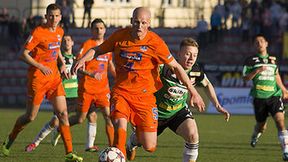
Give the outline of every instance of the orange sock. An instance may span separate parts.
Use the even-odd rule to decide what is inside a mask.
[[[126,148],[125,150],[126,136],[127,133],[124,129],[120,128],[119,128],[116,133],[115,139],[114,140],[114,144],[117,148],[121,150],[121,151],[124,155],[126,158]]]
[[[70,130],[70,126],[65,125],[61,124],[60,123],[59,130],[61,134],[62,139],[64,143],[65,151],[66,149],[66,154],[71,153],[73,149],[72,144],[72,139]]]
[[[114,135],[114,127],[110,125],[106,125],[106,133],[108,138],[109,146],[112,146],[113,145]]]

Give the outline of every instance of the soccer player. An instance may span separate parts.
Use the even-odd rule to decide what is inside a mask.
[[[96,108],[100,108],[106,123],[106,132],[108,139],[109,146],[113,146],[114,132],[114,128],[112,122],[110,118],[110,90],[107,71],[109,71],[115,79],[116,74],[114,64],[112,60],[112,53],[107,53],[103,55],[100,55],[95,59],[86,62],[85,71],[94,75],[94,78],[87,75],[79,79],[79,87],[78,91],[79,101],[79,108],[76,115],[70,117],[69,120],[71,126],[82,123],[83,123],[87,115],[88,123],[88,134],[87,138],[86,151],[93,152],[100,150],[97,146],[94,146],[97,125],[96,120],[97,113],[89,105],[94,104]],[[91,48],[99,45],[103,43],[106,30],[106,25],[102,19],[95,19],[91,24],[91,28],[92,38],[89,39],[82,44],[80,52],[77,57],[80,58]]]
[[[159,117],[158,120],[158,126],[157,135],[160,135],[166,128],[170,128],[173,132],[182,137],[185,141],[183,155],[183,162],[195,162],[197,158],[198,154],[198,148],[199,138],[197,125],[195,120],[187,104],[188,93],[187,88],[183,85],[179,79],[175,78],[174,72],[166,65],[160,65],[159,69],[160,71],[160,77],[164,86],[160,90],[155,93],[156,98]],[[183,67],[187,74],[189,78],[191,85],[196,86],[204,86],[206,94],[210,97],[210,99],[216,108],[218,112],[223,113],[225,116],[226,121],[228,121],[230,116],[229,112],[224,108],[220,104],[218,100],[213,86],[208,79],[205,74],[200,67],[196,62],[198,55],[198,43],[194,39],[190,38],[185,38],[180,44],[180,49],[178,53],[178,60],[179,64]],[[127,160],[134,160],[136,153],[136,148],[139,146],[134,132],[133,132],[127,142],[126,150],[127,152]]]
[[[288,132],[285,126],[284,117],[284,110],[283,103],[281,98],[288,99],[288,92],[282,82],[279,72],[277,63],[277,59],[275,56],[271,56],[267,51],[268,43],[263,35],[260,34],[255,37],[254,43],[257,50],[257,54],[249,57],[245,61],[243,71],[243,79],[246,81],[253,80],[253,87],[251,88],[250,95],[254,97],[253,101],[256,123],[251,139],[251,146],[255,147],[258,140],[266,128],[266,125],[268,114],[271,114],[275,122],[276,126],[278,130],[278,138],[281,144],[283,152],[283,160],[288,161]]]
[[[75,111],[77,107],[77,103],[78,95],[77,90],[78,92],[78,86],[77,75],[72,75],[71,70],[73,63],[75,63],[76,59],[75,55],[73,55],[72,51],[74,43],[74,42],[71,35],[64,35],[63,37],[61,47],[62,45],[62,55],[63,55],[66,68],[66,71],[69,76],[68,79],[64,78],[63,79],[62,84],[63,84],[66,95],[66,99],[67,103],[68,111],[71,112]],[[44,126],[38,134],[34,139],[33,142],[25,147],[25,151],[30,152],[36,149],[40,143],[54,128],[59,126],[59,121],[56,115],[54,115],[50,121],[44,125]]]
[[[159,79],[159,73],[157,69],[160,64],[165,63],[172,69],[176,75],[183,83],[191,94],[191,103],[197,105],[202,112],[205,105],[202,99],[194,87],[190,83],[189,79],[183,68],[177,62],[171,54],[167,46],[161,38],[156,34],[149,30],[151,18],[151,13],[149,9],[144,7],[139,7],[134,9],[131,21],[132,26],[122,29],[116,31],[106,40],[100,45],[91,49],[78,61],[76,63],[74,70],[76,73],[79,68],[83,67],[86,61],[93,58],[93,55],[96,59],[99,55],[109,52],[113,52],[115,65],[116,65],[116,82],[112,90],[111,105],[111,117],[114,125],[115,131],[114,145],[122,151],[126,157],[126,149],[125,149],[127,125],[129,120],[136,128],[137,136],[144,149],[149,152],[154,152],[156,148],[157,140],[158,111],[156,106],[156,102],[154,94],[160,87],[161,83]]]
[[[57,59],[62,63],[61,72],[66,74],[66,70],[64,61],[60,51],[60,46],[63,34],[63,29],[58,26],[61,19],[61,12],[59,7],[55,4],[50,4],[46,9],[46,13],[45,17],[48,21],[46,23],[35,28],[26,42],[20,58],[30,65],[28,72],[28,86],[27,109],[26,113],[20,116],[17,120],[12,131],[4,142],[1,151],[3,155],[8,156],[10,151],[10,149],[17,136],[25,127],[28,124],[36,118],[41,103],[45,95],[50,100],[54,108],[54,111],[60,121],[59,129],[63,140],[66,152],[65,161],[82,161],[83,159],[72,152],[72,140],[68,118],[65,94],[57,64]]]

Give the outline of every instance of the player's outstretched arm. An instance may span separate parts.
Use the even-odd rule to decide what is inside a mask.
[[[278,86],[282,91],[283,95],[283,97],[282,95],[283,99],[286,99],[284,100],[288,99],[288,92],[282,81],[281,77],[278,71],[277,70],[276,77],[276,82]]]
[[[209,81],[207,78],[208,82],[207,86],[205,86],[205,92],[209,97],[210,100],[216,108],[218,112],[222,113],[223,115],[224,113],[225,119],[228,123],[230,117],[230,113],[223,107],[222,107],[217,98],[217,96],[215,90],[213,86]]]
[[[60,73],[64,75],[66,79],[71,79],[71,74],[70,76],[67,72],[65,63],[64,58],[60,50],[59,51],[58,61],[61,65],[60,66]]]
[[[94,57],[95,51],[93,48],[89,49],[84,55],[84,56],[79,59],[75,64],[73,68],[73,73],[74,73],[76,74],[79,69],[83,67],[84,67],[85,63],[85,62],[90,60]],[[84,68],[83,70],[85,70]]]
[[[111,59],[108,63],[109,72],[110,72],[114,79],[115,77],[116,79],[116,73],[115,66],[112,60]]]
[[[107,52],[104,52],[98,48],[98,45],[97,47],[89,49],[84,55],[84,56],[79,59],[75,64],[73,69],[73,73],[75,73],[76,74],[78,70],[82,67],[84,67],[86,61],[92,60],[92,59],[97,57],[98,55],[106,53]],[[85,70],[84,68],[83,70]]]
[[[29,53],[30,53],[30,51],[26,49],[21,49],[21,54],[19,58],[20,59],[22,60],[28,64],[37,68],[41,70],[41,71],[44,75],[48,75],[52,74],[52,70],[49,68],[39,63],[32,58]]]
[[[205,110],[205,106],[204,102],[202,98],[194,87],[191,83],[185,71],[179,63],[175,60],[172,60],[168,65],[174,72],[179,80],[186,86],[191,95],[190,102],[191,106],[195,107],[194,106],[194,103],[200,112],[201,112]]]

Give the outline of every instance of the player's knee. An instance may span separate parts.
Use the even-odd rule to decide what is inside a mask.
[[[151,153],[155,152],[156,148],[156,146],[152,147],[144,148],[146,151]]]
[[[25,122],[28,123],[29,123],[35,120],[36,116],[37,115],[25,115]]]
[[[79,117],[77,122],[79,123],[77,124],[82,124],[85,120],[85,118],[81,117]]]
[[[195,133],[191,132],[188,136],[187,140],[186,138],[187,142],[192,143],[196,143],[200,140],[199,139],[198,133]]]

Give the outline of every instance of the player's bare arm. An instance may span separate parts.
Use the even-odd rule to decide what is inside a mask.
[[[214,88],[210,81],[207,78],[207,85],[205,87],[205,92],[209,97],[210,100],[213,104],[218,112],[222,113],[225,117],[225,119],[228,123],[230,117],[230,113],[223,107],[222,106],[219,102],[217,98],[217,96]]]
[[[39,63],[33,59],[30,55],[30,51],[26,49],[22,49],[23,52],[22,53],[19,58],[28,64],[33,66],[41,70],[41,71],[44,75],[48,75],[52,74],[52,70],[49,68]]]
[[[64,78],[70,79],[71,77],[71,73],[70,75],[68,74],[67,73],[66,67],[65,63],[64,58],[60,50],[59,51],[58,61],[60,64],[60,73],[64,75],[66,77]]]
[[[201,112],[205,110],[205,105],[203,100],[197,91],[192,84],[191,84],[189,79],[185,71],[179,63],[175,60],[172,60],[168,65],[174,72],[176,75],[178,79],[180,79],[187,88],[191,95],[190,102],[191,106],[195,107],[194,106],[194,103],[200,112]]]
[[[103,54],[106,52],[103,52],[97,47],[93,48],[92,48],[87,51],[82,58],[79,59],[75,64],[73,70],[74,74],[75,72],[76,74],[80,67],[81,68],[85,66],[85,62],[88,61],[92,60],[95,56],[96,57],[101,54]],[[84,68],[83,70],[85,70]]]
[[[110,74],[114,77],[112,78],[116,78],[116,73],[115,66],[112,60],[111,59],[108,63],[108,67]]]
[[[278,86],[282,91],[283,95],[283,97],[282,95],[283,99],[286,99],[284,100],[288,99],[288,92],[282,81],[281,77],[278,71],[277,70],[276,77],[276,82]]]
[[[243,77],[244,80],[247,81],[251,80],[259,73],[267,69],[267,67],[266,66],[262,66],[256,69],[250,73],[244,76]]]

